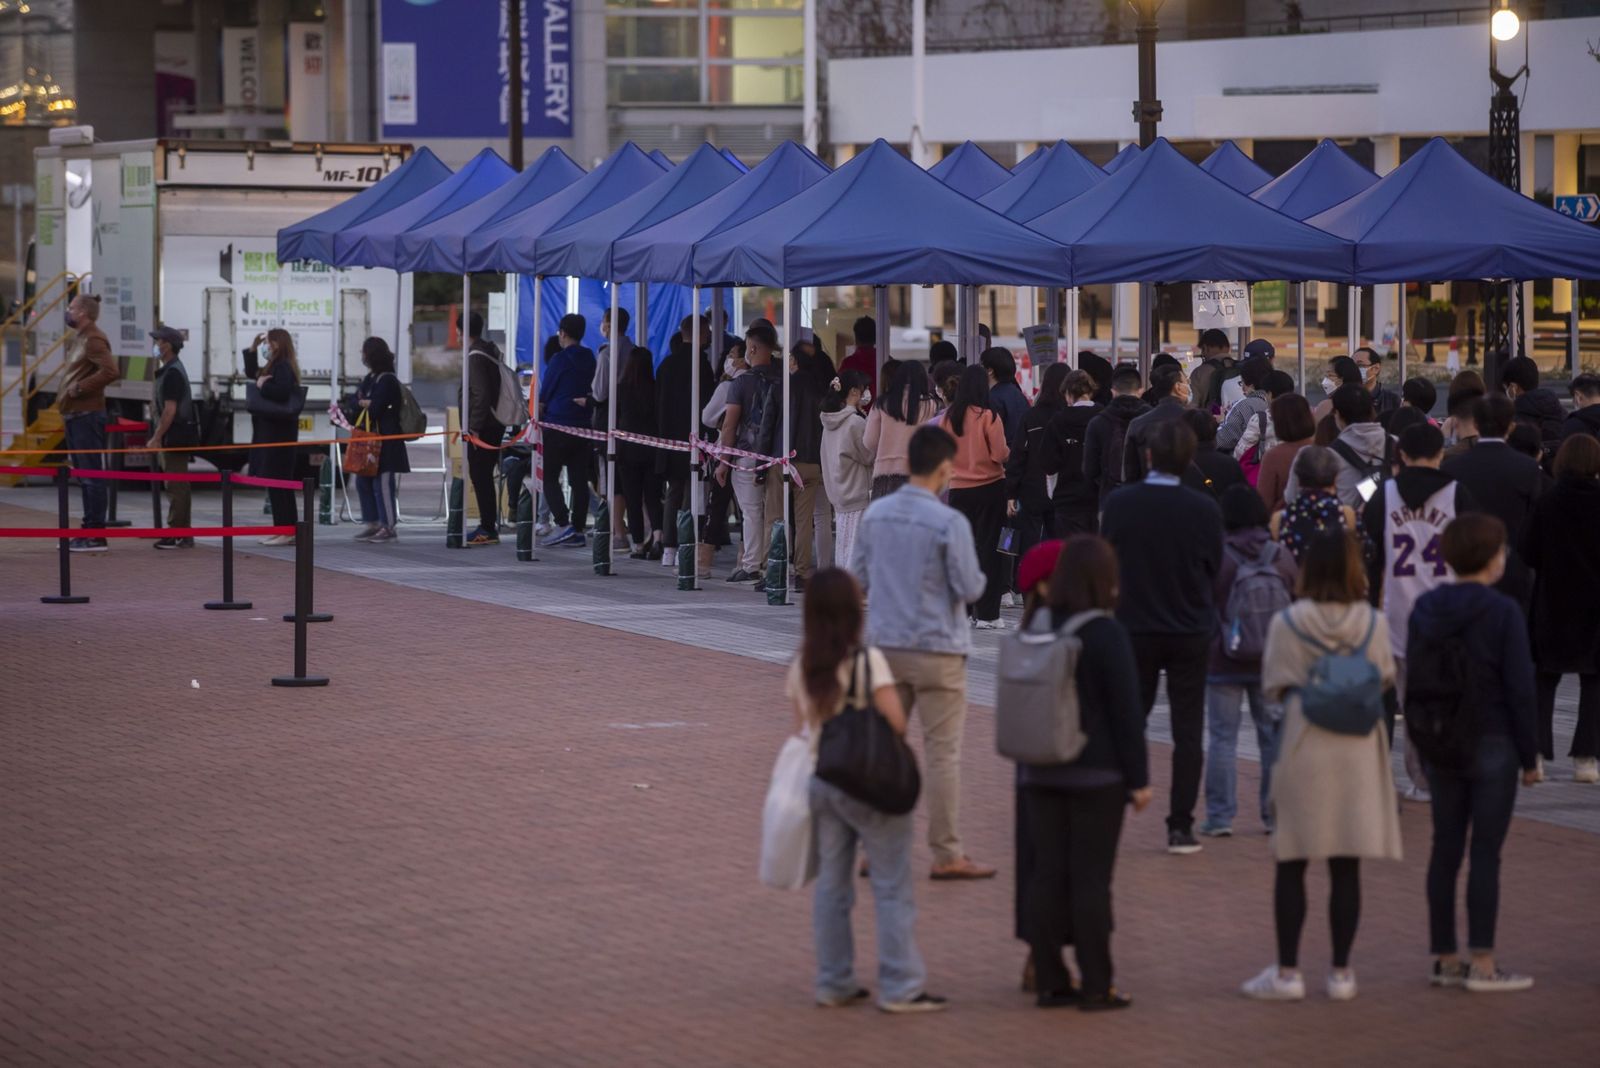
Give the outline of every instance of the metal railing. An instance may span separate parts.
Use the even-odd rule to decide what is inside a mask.
[[[29,363],[28,348],[34,332],[24,326],[20,355],[20,367],[17,377],[8,383],[0,382],[0,401],[12,392],[19,390],[23,425],[27,427],[29,406],[38,395],[61,374],[66,365],[65,359],[61,360],[49,374],[29,385],[30,378],[36,376],[54,354],[66,352],[66,346],[73,335],[65,332]],[[35,309],[34,320],[50,313],[75,296],[89,276],[85,275],[68,280],[60,292],[46,304]],[[59,282],[67,277],[65,271],[48,282],[24,307],[35,305],[41,299]],[[4,404],[0,403],[0,440],[4,440]]]
[[[984,0],[939,8],[928,11],[926,48],[929,53],[946,53],[1066,48],[1133,43],[1133,18],[1122,6],[1063,3],[1059,0]],[[1305,17],[1288,12],[1278,18],[1257,20],[1188,21],[1171,17],[1160,20],[1160,41],[1303,35],[1471,25],[1487,22],[1490,13],[1487,5]],[[910,54],[911,48],[911,20],[893,8],[846,4],[826,22],[827,54],[834,59]]]

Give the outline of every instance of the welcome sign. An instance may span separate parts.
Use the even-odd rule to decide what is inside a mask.
[[[566,138],[572,136],[574,81],[572,0],[522,0],[519,23],[514,29],[507,0],[382,0],[383,137],[398,139],[445,137],[503,138],[508,134],[511,112],[511,44],[514,32],[522,39],[522,95],[519,103],[526,138]]]

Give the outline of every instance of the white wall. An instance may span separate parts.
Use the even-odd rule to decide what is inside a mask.
[[[1158,92],[1166,111],[1159,131],[1169,139],[1300,138],[1486,133],[1491,86],[1487,75],[1488,29],[1478,26],[1178,42],[1158,45]],[[1136,58],[1132,45],[1065,49],[932,55],[926,59],[926,138],[932,142],[1035,140],[1114,141],[1136,135],[1131,109],[1137,90]],[[1521,119],[1524,132],[1600,129],[1600,69],[1584,42],[1600,39],[1600,17],[1526,23],[1534,78]],[[911,58],[899,56],[829,61],[828,130],[833,142],[906,141],[911,127]],[[1372,85],[1377,92],[1224,97],[1223,89]],[[1507,49],[1502,68],[1519,66],[1522,49]]]

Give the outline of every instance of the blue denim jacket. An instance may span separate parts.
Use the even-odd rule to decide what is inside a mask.
[[[977,556],[968,519],[926,490],[909,484],[870,505],[859,523],[850,567],[869,594],[866,643],[890,649],[965,655],[970,652],[970,631],[964,608],[983,594],[986,580]]]

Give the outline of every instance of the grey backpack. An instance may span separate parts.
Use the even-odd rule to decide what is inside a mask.
[[[1268,541],[1255,559],[1248,559],[1230,545],[1225,551],[1236,561],[1237,571],[1221,618],[1222,652],[1228,660],[1243,664],[1259,664],[1265,650],[1268,631],[1273,618],[1292,603],[1290,590],[1275,565],[1278,552],[1283,551],[1277,543]]]
[[[1088,740],[1083,730],[1075,675],[1083,647],[1077,633],[1084,624],[1109,613],[1093,609],[1070,617],[1060,628],[1051,628],[1048,611],[1040,611],[1026,628],[1011,633],[1001,642],[995,718],[997,751],[1004,757],[1020,764],[1043,765],[1066,763],[1076,759]]]

